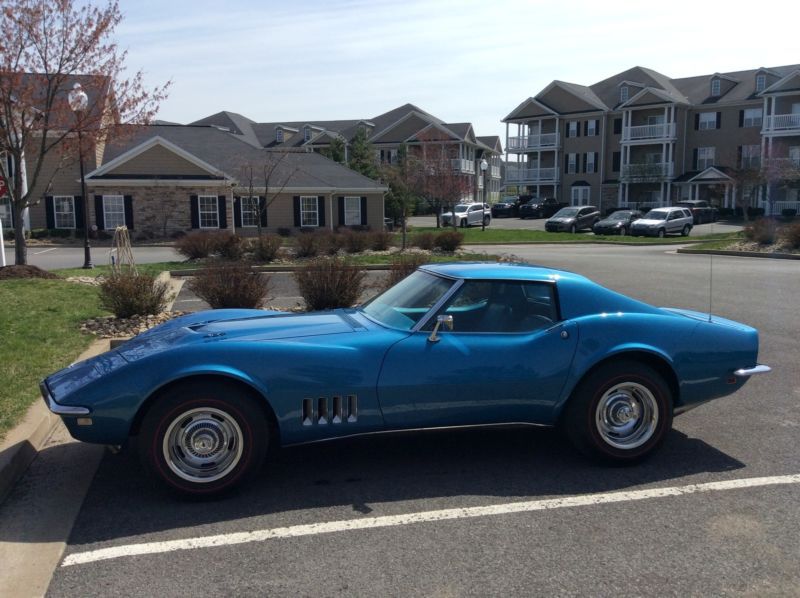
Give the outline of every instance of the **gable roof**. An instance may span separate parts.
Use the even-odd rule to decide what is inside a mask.
[[[228,131],[237,136],[241,136],[243,140],[256,147],[261,147],[259,141],[253,130],[254,121],[237,113],[223,111],[199,120],[189,124],[192,125],[201,125],[214,126]]]
[[[800,90],[800,69],[791,72],[762,91],[759,95],[763,95],[783,91],[795,91]]]

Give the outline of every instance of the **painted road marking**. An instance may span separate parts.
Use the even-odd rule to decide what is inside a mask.
[[[717,491],[791,484],[800,484],[800,474],[742,479],[642,490],[592,494],[540,500],[509,503],[479,507],[455,508],[404,514],[327,522],[177,540],[126,545],[75,553],[67,556],[61,566],[65,567],[118,558],[204,548],[217,547],[338,532],[389,527],[431,522],[565,508],[617,503]]]
[[[54,251],[58,248],[51,248],[49,249],[44,250],[37,252],[35,252],[34,255],[39,255],[52,251]]]

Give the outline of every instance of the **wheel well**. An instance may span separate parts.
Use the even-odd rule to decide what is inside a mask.
[[[573,394],[575,389],[579,387],[582,382],[596,370],[609,364],[620,361],[635,361],[650,367],[658,373],[669,387],[673,400],[673,407],[680,404],[679,387],[677,376],[668,362],[660,356],[643,351],[630,351],[613,355],[597,363],[587,370],[578,382],[573,389]],[[559,415],[559,420],[563,417],[566,410],[564,407],[572,400],[572,393],[563,406]]]
[[[138,435],[143,420],[146,414],[160,396],[186,383],[207,382],[221,382],[245,393],[250,396],[263,412],[268,424],[276,433],[269,436],[273,440],[277,440],[278,423],[274,411],[266,398],[258,391],[243,381],[221,375],[201,375],[182,378],[173,381],[153,392],[144,402],[138,411],[133,421],[129,435]]]

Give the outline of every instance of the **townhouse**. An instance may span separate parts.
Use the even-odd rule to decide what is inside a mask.
[[[527,99],[502,120],[506,123],[506,185],[514,185],[538,196],[552,196],[575,205],[595,204],[605,210],[615,207],[650,207],[666,205],[685,199],[705,199],[720,207],[762,207],[768,213],[799,207],[798,184],[800,169],[800,64],[674,79],[644,67],[635,67],[589,86],[555,80],[535,96]]]

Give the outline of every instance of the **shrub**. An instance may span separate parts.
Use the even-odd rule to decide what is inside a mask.
[[[282,244],[282,239],[278,235],[269,234],[250,240],[249,244],[254,260],[261,263],[268,263],[273,261],[277,256]]]
[[[414,271],[420,266],[428,262],[428,258],[425,254],[413,253],[399,254],[391,258],[388,275],[385,282],[384,289],[387,289],[396,284]]]
[[[791,248],[796,249],[800,249],[800,222],[794,222],[783,227],[783,236]]]
[[[321,310],[352,306],[357,302],[361,294],[366,273],[343,258],[335,257],[324,257],[315,259],[293,273],[302,295],[309,310]]]
[[[279,227],[277,230],[277,234],[282,237],[288,237],[292,236],[292,230],[291,228],[283,227]]]
[[[31,238],[36,239],[46,238],[50,232],[46,229],[32,229],[31,232]]]
[[[146,315],[157,314],[163,311],[168,299],[168,285],[147,274],[136,274],[128,272],[114,274],[107,278],[100,287],[100,295],[103,306],[111,311],[119,318],[128,318],[134,315]]]
[[[789,221],[793,220],[794,218],[797,214],[797,210],[795,209],[783,209],[781,213],[783,219]]]
[[[319,245],[319,251],[328,255],[336,255],[342,247],[344,243],[343,237],[341,234],[328,231],[328,232],[317,233]]]
[[[48,229],[45,236],[57,238],[67,238],[73,236],[73,232],[76,236],[83,237],[83,229],[75,229],[74,231],[71,229]]]
[[[296,253],[297,257],[314,257],[319,254],[320,236],[312,233],[304,233],[296,236]]]
[[[353,254],[362,252],[369,246],[370,240],[369,234],[365,232],[349,231],[342,234],[344,242],[344,248],[347,253]]]
[[[749,219],[754,220],[757,218],[763,217],[765,213],[765,209],[758,207],[747,207],[747,215]]]
[[[199,297],[205,301],[214,309],[227,308],[259,308],[264,304],[269,288],[269,278],[265,282],[260,275],[252,271],[248,266],[238,263],[220,263],[200,270],[194,279],[188,283],[189,288]]]
[[[718,214],[720,218],[729,218],[734,216],[734,209],[732,208],[720,207],[718,210]]]
[[[180,254],[189,259],[200,259],[205,258],[215,252],[217,245],[214,233],[207,231],[201,231],[199,232],[193,232],[177,239],[174,245],[175,250]]]
[[[370,248],[375,251],[386,251],[390,246],[394,237],[392,233],[387,231],[377,231],[370,234]]]
[[[455,231],[444,231],[437,235],[434,241],[435,246],[442,251],[451,253],[457,250],[460,246],[463,240],[464,236],[461,232]]]
[[[776,235],[775,224],[770,219],[760,218],[744,228],[743,233],[745,238],[762,245],[766,245],[774,243]]]
[[[244,249],[241,237],[233,233],[225,231],[221,231],[214,234],[214,253],[219,254],[223,259],[234,261],[241,259]]]
[[[430,232],[424,232],[416,234],[413,238],[412,243],[419,248],[425,250],[429,250],[433,249],[434,245],[435,235]]]

